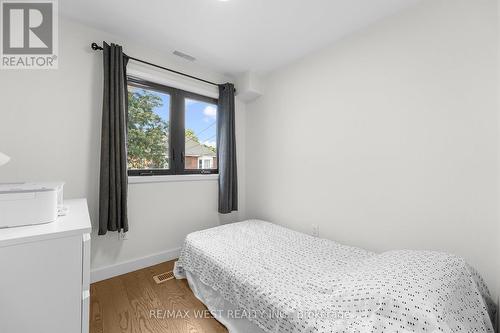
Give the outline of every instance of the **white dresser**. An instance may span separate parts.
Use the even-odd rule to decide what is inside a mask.
[[[87,333],[89,322],[90,241],[91,226],[86,199],[66,200],[64,204],[69,207],[67,216],[58,218],[55,222],[41,225],[0,229],[0,333]]]

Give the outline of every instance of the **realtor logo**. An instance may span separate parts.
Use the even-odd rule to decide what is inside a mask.
[[[2,22],[1,26],[2,30],[1,34],[2,42],[0,68],[5,69],[53,69],[57,68],[57,4],[55,0],[37,1],[24,2],[8,0],[0,0]]]

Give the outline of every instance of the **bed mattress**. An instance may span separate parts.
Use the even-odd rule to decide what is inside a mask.
[[[224,299],[218,291],[203,283],[195,274],[185,270],[186,277],[193,294],[203,303],[204,303],[211,313],[211,315],[226,327],[230,333],[266,333],[249,319],[249,316],[245,314],[242,310]]]
[[[174,271],[177,278],[191,277],[190,286],[196,289],[192,281],[196,280],[205,289],[203,295],[212,290],[220,303],[205,300],[205,304],[226,326],[232,320],[244,319],[263,332],[287,332],[294,333],[317,332],[494,332],[490,316],[494,315],[495,310],[487,288],[480,276],[460,257],[444,253],[428,251],[391,251],[378,254],[358,248],[342,245],[330,240],[313,237],[267,222],[256,220],[250,220],[192,233],[187,236]],[[194,293],[204,301],[199,290]],[[239,310],[228,313],[229,308]]]

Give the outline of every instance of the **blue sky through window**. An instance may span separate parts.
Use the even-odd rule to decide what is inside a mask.
[[[162,93],[155,92],[153,91],[154,94],[161,98],[163,106],[153,109],[153,113],[154,112],[161,117],[164,121],[168,123],[169,121],[169,117],[170,99],[170,95]]]
[[[185,128],[193,130],[201,143],[209,146],[216,147],[216,123],[217,107],[216,105],[196,100],[186,99],[185,104]]]

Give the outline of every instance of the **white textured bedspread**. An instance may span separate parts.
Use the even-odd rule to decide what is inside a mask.
[[[460,257],[443,253],[427,251],[393,251],[377,254],[361,249],[342,245],[332,241],[313,237],[259,220],[250,220],[192,233],[187,236],[175,272],[177,278],[184,278],[186,270],[194,273],[206,284],[216,290],[227,300],[243,311],[231,315],[245,317],[267,332],[305,333],[311,332],[494,332],[488,311],[493,310],[488,290],[477,273]]]

